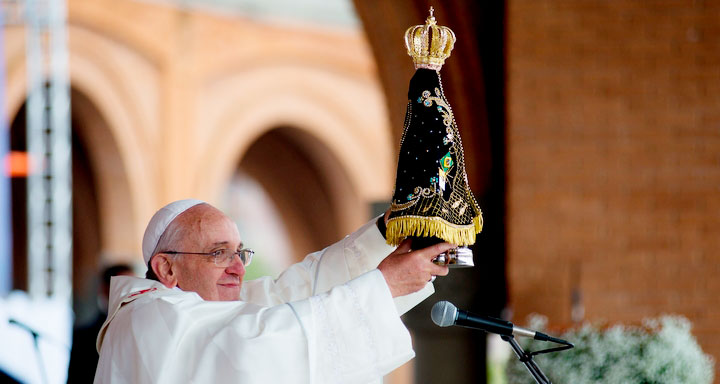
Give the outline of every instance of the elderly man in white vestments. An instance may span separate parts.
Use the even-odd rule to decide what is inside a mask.
[[[381,377],[414,357],[409,334],[399,316],[433,293],[431,278],[449,273],[447,267],[435,265],[430,260],[454,246],[444,243],[413,252],[407,241],[395,249],[387,245],[379,229],[384,223],[382,219],[370,222],[342,240],[290,267],[278,279],[264,278],[243,282],[245,268],[253,254],[243,243],[236,225],[219,210],[199,200],[180,200],[163,207],[150,220],[143,239],[143,256],[149,268],[147,278],[114,277],[111,286],[109,314],[98,336],[97,345],[100,355],[94,383],[360,383],[381,382]]]

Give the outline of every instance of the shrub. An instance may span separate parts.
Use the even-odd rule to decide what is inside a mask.
[[[574,344],[575,348],[569,350],[534,356],[534,360],[550,380],[555,384],[569,383],[573,384],[590,383],[646,384],[675,383],[709,384],[713,382],[714,370],[714,360],[704,353],[691,333],[691,322],[685,318],[678,316],[664,316],[659,318],[645,320],[642,327],[617,325],[607,328],[589,324],[565,332],[558,336]],[[522,363],[513,355],[507,369],[508,382],[512,384],[536,383]],[[555,344],[536,341],[519,339],[518,341],[525,351],[535,351],[556,346]],[[530,319],[530,327],[541,331],[546,328],[547,319],[536,315]]]

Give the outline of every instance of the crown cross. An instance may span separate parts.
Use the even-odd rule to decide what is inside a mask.
[[[434,16],[434,8],[430,6],[429,15],[424,25],[416,25],[407,29],[405,33],[405,44],[409,55],[413,58],[413,62],[416,69],[421,68],[436,70],[440,70],[446,58],[448,58],[454,46],[456,39],[454,32],[450,28],[443,26],[438,26]]]

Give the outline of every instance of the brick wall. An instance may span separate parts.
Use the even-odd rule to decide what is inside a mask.
[[[704,350],[720,361],[720,1],[660,0],[611,1],[509,0],[507,17],[508,121],[508,271],[511,305],[518,322],[534,311],[548,315],[552,326],[571,325],[572,292],[579,294],[585,319],[637,323],[645,317],[669,313],[687,315]]]

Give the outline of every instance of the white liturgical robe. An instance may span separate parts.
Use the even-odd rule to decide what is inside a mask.
[[[98,336],[97,344],[100,355],[94,383],[358,383],[381,382],[383,376],[414,357],[409,333],[400,319],[400,315],[430,295],[433,290],[430,283],[422,290],[411,295],[393,299],[381,272],[375,268],[394,249],[386,245],[373,221],[339,242],[319,252],[310,255],[284,272],[278,279],[263,278],[242,283],[241,300],[233,302],[204,301],[197,293],[167,288],[156,281],[130,277],[113,277],[111,286],[109,315]]]

